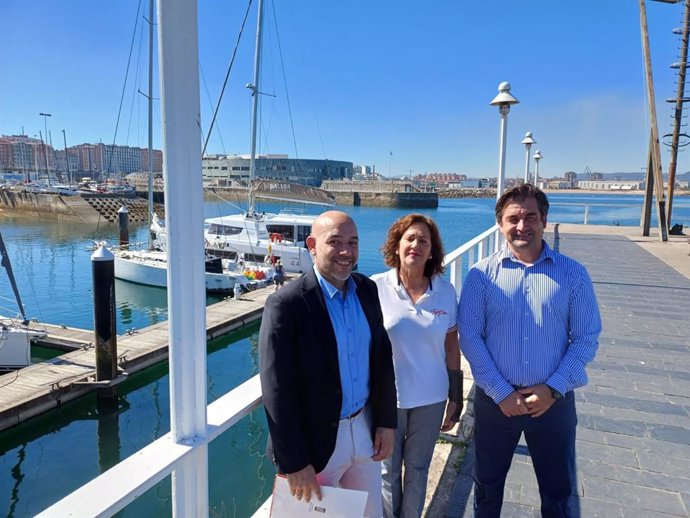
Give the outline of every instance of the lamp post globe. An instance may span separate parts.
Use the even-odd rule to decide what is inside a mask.
[[[530,154],[530,150],[533,144],[538,143],[533,137],[532,132],[528,131],[525,135],[525,138],[520,142],[525,145],[526,149],[526,155],[525,170],[524,183],[529,183],[529,168]]]
[[[540,161],[543,157],[540,151],[541,150],[537,150],[533,156],[533,158],[535,161],[535,178],[534,185],[538,187],[539,185],[539,163]]]

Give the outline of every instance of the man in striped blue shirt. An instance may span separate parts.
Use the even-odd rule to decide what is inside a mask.
[[[575,432],[577,421],[573,390],[588,383],[585,367],[595,356],[602,324],[591,280],[585,268],[574,260],[553,251],[541,238],[546,225],[549,203],[543,192],[529,183],[506,191],[496,204],[496,218],[507,245],[500,251],[474,265],[464,282],[459,304],[458,317],[462,351],[470,364],[476,385],[475,408],[475,460],[473,474],[475,485],[474,509],[476,518],[500,517],[505,481],[516,445],[524,432],[538,483],[543,517],[568,517],[579,516],[573,497],[576,493]]]

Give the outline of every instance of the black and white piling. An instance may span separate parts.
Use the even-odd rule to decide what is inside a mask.
[[[118,374],[117,363],[116,302],[115,296],[114,265],[114,255],[106,247],[102,245],[91,255],[93,280],[94,306],[95,353],[96,373],[96,382],[115,380]],[[114,384],[97,390],[98,400],[109,400],[117,397],[117,388]]]

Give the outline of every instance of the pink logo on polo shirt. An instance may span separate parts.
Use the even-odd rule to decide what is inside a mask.
[[[441,316],[447,316],[448,314],[445,310],[441,309],[433,309],[429,311],[436,317]]]

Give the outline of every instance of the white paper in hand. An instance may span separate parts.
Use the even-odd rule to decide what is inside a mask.
[[[363,491],[321,486],[322,500],[320,501],[313,497],[309,503],[302,500],[298,500],[290,494],[289,486],[286,478],[278,475],[275,479],[270,518],[298,518],[309,517],[318,518],[322,517],[333,518],[363,518],[368,494]]]

